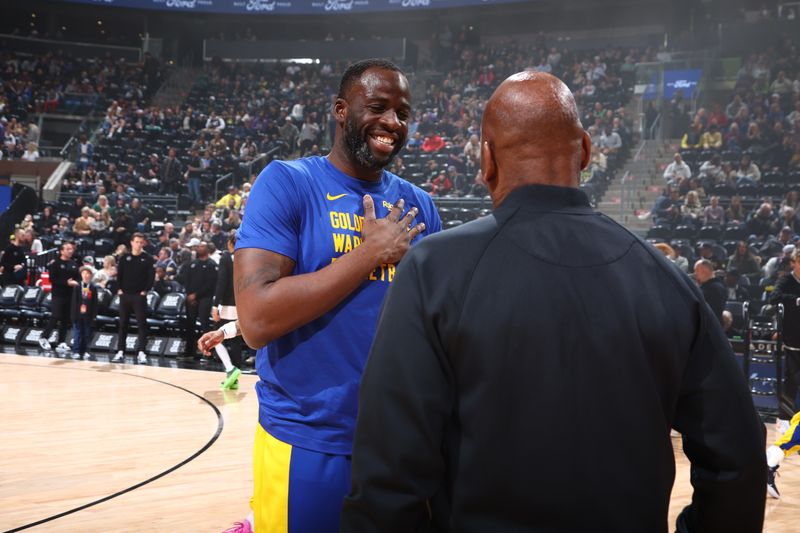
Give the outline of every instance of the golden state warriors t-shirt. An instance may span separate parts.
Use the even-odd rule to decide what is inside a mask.
[[[395,274],[396,264],[383,264],[376,268],[356,291],[325,315],[275,340],[258,351],[256,365],[258,374],[259,422],[264,429],[278,439],[293,445],[324,453],[350,455],[355,424],[359,383],[375,331],[379,310],[385,293]],[[342,173],[324,157],[312,157],[293,161],[274,161],[261,172],[251,190],[235,249],[256,248],[272,251],[291,258],[295,262],[294,275],[318,271],[360,245],[363,216],[363,195],[371,194],[377,218],[385,217],[399,197],[405,200],[404,210],[416,206],[419,211],[414,223],[424,222],[427,228],[416,240],[441,229],[441,221],[429,194],[385,170],[379,182],[365,182]],[[281,314],[281,308],[267,311]]]

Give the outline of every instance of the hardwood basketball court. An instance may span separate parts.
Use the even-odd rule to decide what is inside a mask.
[[[123,365],[52,358],[0,355],[0,392],[3,426],[0,436],[0,531],[65,532],[218,532],[246,516],[252,483],[251,450],[257,417],[256,376],[241,375],[239,391],[221,392],[218,387],[222,373],[140,365]],[[767,501],[765,533],[792,533],[797,530],[800,507],[800,458],[793,456],[782,462],[778,484],[783,499]],[[691,498],[688,462],[680,451],[680,439],[673,439],[677,454],[677,472],[670,512],[670,532],[678,512]],[[775,438],[773,424],[768,424],[770,442]]]

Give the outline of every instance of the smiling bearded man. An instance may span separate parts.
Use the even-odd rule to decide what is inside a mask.
[[[333,147],[328,157],[308,157],[293,161],[273,161],[259,176],[252,189],[236,245],[234,265],[234,286],[241,331],[247,344],[257,349],[259,420],[255,442],[253,508],[258,533],[278,532],[338,532],[340,508],[350,483],[350,456],[357,409],[357,393],[383,297],[393,278],[397,263],[413,243],[442,226],[429,194],[383,169],[405,144],[411,111],[408,80],[394,64],[381,60],[367,60],[351,65],[343,75],[337,100],[332,110],[337,125]]]

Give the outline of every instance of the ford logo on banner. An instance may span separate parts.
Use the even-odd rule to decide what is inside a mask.
[[[700,79],[703,71],[699,69],[694,69],[690,70],[686,70],[664,71],[664,98],[671,99],[677,91],[681,91],[684,98],[691,99]]]

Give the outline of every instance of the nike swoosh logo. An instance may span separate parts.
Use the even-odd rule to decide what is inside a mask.
[[[326,195],[327,200],[331,201],[339,199],[347,195],[347,193],[340,194],[335,196],[333,196],[329,193],[327,193],[327,197]]]

